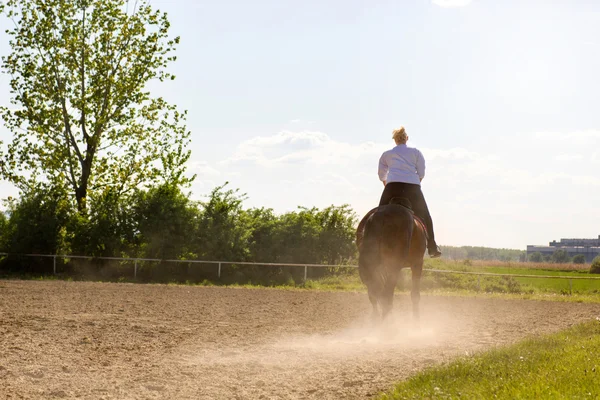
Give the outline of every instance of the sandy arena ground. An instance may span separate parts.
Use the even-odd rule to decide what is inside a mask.
[[[366,294],[150,285],[66,282],[0,281],[0,399],[50,399],[54,398],[107,399],[321,399],[368,398],[422,369],[455,357],[493,346],[507,344],[531,335],[555,331],[600,315],[599,305],[550,302],[423,296],[421,329],[413,328],[410,316],[410,301],[407,296],[397,296],[393,318],[386,327],[369,328],[368,319],[370,308]]]

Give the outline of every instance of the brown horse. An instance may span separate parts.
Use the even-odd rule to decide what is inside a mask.
[[[420,282],[427,239],[425,227],[414,215],[410,207],[410,203],[407,199],[394,198],[387,204],[373,209],[367,213],[357,228],[356,241],[359,251],[359,272],[362,282],[367,286],[369,299],[373,307],[373,316],[379,318],[378,305],[381,309],[381,316],[383,320],[392,308],[394,291],[398,278],[401,269],[410,267],[412,271],[412,284],[411,295],[413,310],[413,316],[417,321],[419,317]]]

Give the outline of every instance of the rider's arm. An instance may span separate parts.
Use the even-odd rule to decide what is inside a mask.
[[[425,160],[422,154],[418,149],[417,151],[416,170],[420,180],[421,182],[425,176]]]
[[[389,167],[388,167],[385,155],[386,155],[384,152],[380,158],[379,162],[378,171],[379,179],[383,182],[384,186],[385,186],[387,178],[388,172]]]

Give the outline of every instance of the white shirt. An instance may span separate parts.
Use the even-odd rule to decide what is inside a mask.
[[[379,167],[378,172],[380,181],[393,182],[401,182],[420,185],[420,181],[425,175],[425,161],[423,155],[418,149],[409,147],[405,144],[401,144],[383,153],[379,161]]]

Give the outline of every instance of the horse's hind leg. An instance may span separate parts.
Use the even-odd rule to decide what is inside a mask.
[[[378,293],[377,293],[373,290],[372,286],[368,286],[368,296],[370,301],[372,305],[372,320],[374,321],[378,321],[379,319],[378,302]]]
[[[382,300],[382,319],[384,319],[391,310],[393,306],[394,291],[397,281],[398,274],[397,271],[388,271],[388,275],[385,281],[383,290],[381,298]]]
[[[365,262],[364,257],[364,253],[361,253],[359,257],[359,273],[361,280],[367,286],[368,296],[369,300],[372,305],[372,313],[371,317],[374,322],[379,321],[378,300],[380,295],[380,291],[378,283],[376,279],[374,279],[373,272],[368,263]]]
[[[423,266],[423,261],[420,261],[418,264],[412,267],[412,279],[411,298],[413,313],[413,320],[418,323],[419,319],[420,286],[421,279]]]

